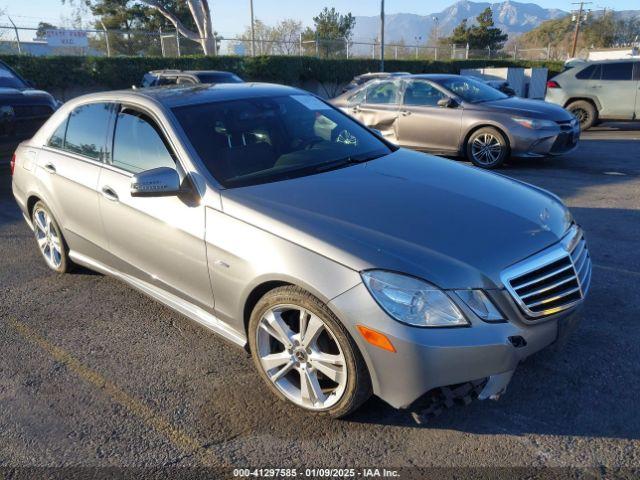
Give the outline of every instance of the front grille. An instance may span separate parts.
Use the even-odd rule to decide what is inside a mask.
[[[574,226],[568,235],[558,244],[506,270],[502,275],[506,287],[516,302],[527,316],[533,318],[538,318],[554,314],[573,307],[584,299],[589,287],[591,278],[591,258],[584,237],[580,229]]]
[[[574,148],[577,143],[577,138],[575,138],[572,132],[563,132],[558,135],[551,148],[550,151],[553,154],[563,153]]]

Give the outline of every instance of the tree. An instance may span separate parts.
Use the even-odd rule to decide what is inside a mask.
[[[460,44],[469,44],[470,49],[483,49],[490,48],[493,50],[500,50],[503,46],[509,35],[503,33],[500,29],[494,26],[492,10],[489,6],[476,17],[476,24],[469,28],[466,18],[454,29],[452,34],[449,38],[449,43]]]
[[[162,0],[140,0],[144,3],[155,9],[174,25],[180,34],[193,41],[200,43],[205,55],[215,55],[217,52],[216,37],[212,27],[211,13],[209,7],[208,0],[184,0],[188,7],[197,30],[196,32],[188,28],[176,13],[176,11],[168,8]],[[176,1],[179,4],[183,2]]]
[[[345,15],[339,14],[334,8],[328,9],[326,6],[318,15],[313,18],[314,24],[314,30],[308,27],[303,34],[303,40],[308,41],[314,41],[318,42],[318,51],[324,58],[341,54],[346,50],[347,43],[350,39],[356,22],[355,18],[350,12]]]
[[[46,38],[46,31],[49,30],[54,30],[59,28],[47,22],[39,22],[38,25],[36,32],[36,39],[39,40],[45,40]]]
[[[291,19],[286,19],[280,22],[274,27],[270,27],[258,19],[254,20],[254,28],[256,47],[256,51],[258,55],[289,55],[298,52],[299,37],[302,30],[302,22]],[[251,28],[249,25],[239,38],[246,51],[250,50],[251,46]]]
[[[479,14],[476,18],[477,25],[471,27],[469,38],[469,46],[473,49],[484,49],[489,48],[492,50],[500,50],[503,46],[509,35],[503,33],[500,29],[494,26],[493,16],[491,8],[487,7],[484,11]]]
[[[152,41],[148,36],[136,34],[136,31],[150,31],[155,32],[161,29],[175,28],[185,37],[200,45],[205,54],[210,55],[217,53],[216,34],[212,28],[211,17],[208,0],[62,0],[62,3],[86,5],[94,16],[98,19],[94,27],[101,29],[103,25],[110,30],[121,30],[123,34],[110,37],[114,50],[130,55],[135,55],[148,52],[149,45],[154,42],[159,51],[159,45],[157,39]]]

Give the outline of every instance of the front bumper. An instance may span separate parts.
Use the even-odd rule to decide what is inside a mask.
[[[566,335],[565,330],[573,328],[579,319],[575,310],[532,325],[517,320],[500,323],[485,323],[463,306],[459,305],[471,323],[471,327],[447,328],[420,328],[407,326],[392,319],[377,305],[364,285],[360,284],[332,300],[330,306],[341,318],[358,345],[371,374],[374,393],[396,408],[406,407],[429,390],[435,388],[513,372],[522,360]],[[356,328],[356,324],[362,324],[385,334],[397,350],[392,353],[369,344],[361,337]],[[491,292],[492,299],[502,298],[497,303],[507,318],[518,318],[517,308],[506,292],[499,290]]]
[[[572,127],[568,126],[554,130],[531,130],[523,128],[516,128],[512,133],[511,155],[515,157],[541,157],[561,155],[569,153],[577,147],[580,135],[580,131],[579,126]]]

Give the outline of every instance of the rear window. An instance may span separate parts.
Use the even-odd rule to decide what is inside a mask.
[[[231,73],[198,73],[196,75],[200,82],[205,83],[243,83],[242,79],[236,75]]]
[[[629,62],[620,62],[618,63],[614,63],[602,64],[602,80],[632,80],[633,63]]]
[[[0,87],[5,88],[24,89],[28,86],[8,68],[4,65],[0,64]]]

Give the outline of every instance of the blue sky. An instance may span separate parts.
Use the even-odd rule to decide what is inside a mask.
[[[379,0],[254,0],[255,17],[269,24],[273,24],[285,18],[301,19],[306,24],[311,24],[313,16],[325,6],[334,7],[342,12],[351,12],[355,15],[376,15],[379,8]],[[37,25],[38,21],[43,20],[53,23],[61,23],[62,18],[69,17],[70,7],[62,5],[61,0],[0,0],[0,9],[11,15],[16,24],[27,26]],[[233,35],[242,31],[249,22],[249,0],[209,0],[214,16],[214,28],[224,35]],[[454,0],[386,0],[387,13],[409,12],[419,14],[427,14],[442,10],[454,2]],[[640,8],[640,0],[593,0],[592,8],[611,8],[619,10]],[[571,1],[538,0],[533,2],[547,8],[572,9]],[[7,24],[8,20],[3,16],[0,23]]]

